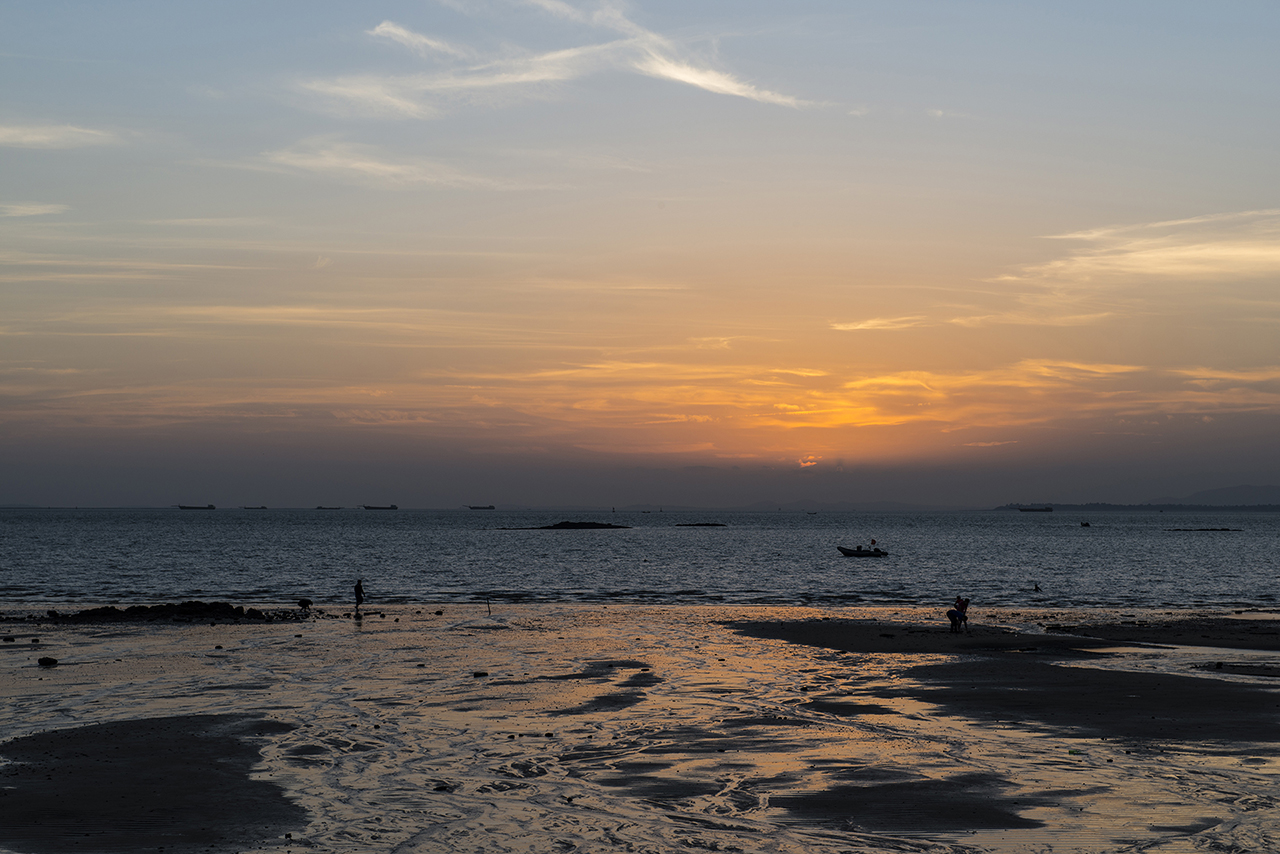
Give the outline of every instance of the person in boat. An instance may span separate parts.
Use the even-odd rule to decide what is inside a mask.
[[[953,633],[959,633],[963,631],[967,633],[968,629],[967,622],[967,609],[971,600],[958,595],[954,603],[953,608],[947,611],[947,616],[950,622],[950,631]]]

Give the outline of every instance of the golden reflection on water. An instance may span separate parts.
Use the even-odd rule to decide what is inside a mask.
[[[341,619],[262,626],[58,628],[43,640],[67,665],[42,672],[9,654],[0,671],[1,726],[14,736],[44,728],[167,714],[255,711],[299,726],[263,746],[262,778],[279,782],[310,812],[310,824],[271,844],[334,851],[669,851],[695,849],[757,851],[1111,851],[1136,846],[1163,852],[1263,843],[1277,831],[1273,747],[1243,745],[1237,754],[1190,744],[1146,744],[1064,735],[1017,720],[974,722],[895,691],[912,683],[909,667],[955,659],[944,655],[857,654],[735,635],[723,622],[736,619],[805,619],[829,614],[904,621],[938,615],[911,609],[543,606],[473,607],[397,608],[357,623]],[[1187,665],[1185,660],[1143,648],[1106,665],[1143,668]]]

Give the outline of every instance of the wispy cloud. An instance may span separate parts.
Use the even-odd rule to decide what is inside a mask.
[[[1114,312],[1064,313],[1064,307],[1073,300],[1060,296],[1036,299],[1037,295],[1019,295],[1017,299],[1023,306],[1007,311],[985,314],[957,316],[947,319],[946,323],[966,327],[1001,325],[1048,326],[1058,327],[1085,326],[1094,324],[1114,316]]]
[[[319,80],[303,81],[301,87],[343,105],[344,109],[363,114],[382,115],[397,115],[415,118],[425,118],[436,114],[439,110],[420,101],[417,97],[417,88],[413,83],[414,78],[393,78],[370,75],[359,75]]]
[[[119,143],[120,139],[115,133],[69,125],[0,125],[0,146],[35,149],[69,149]]]
[[[534,91],[537,87],[571,80],[610,66],[609,55],[617,50],[619,43],[615,42],[505,59],[468,66],[461,66],[434,74],[390,75],[364,74],[305,81],[301,83],[303,89],[325,96],[349,110],[364,114],[425,118],[437,115],[450,104],[463,103],[476,104],[521,90]]]
[[[632,63],[636,69],[652,77],[680,82],[714,93],[734,96],[766,103],[798,108],[803,102],[793,96],[785,95],[762,89],[738,79],[732,75],[714,69],[698,67],[661,54],[648,48],[645,56]]]
[[[261,217],[198,217],[194,218],[174,218],[151,220],[145,220],[143,224],[152,225],[201,228],[220,228],[261,227],[271,224],[271,220]]]
[[[387,157],[375,147],[348,143],[321,140],[307,142],[285,149],[264,153],[261,161],[276,167],[388,187],[427,185],[476,188],[496,190],[523,189],[530,186],[501,181],[467,172],[440,162],[419,158],[395,160]]]
[[[963,435],[942,441],[982,450],[1026,440],[1026,428],[1148,431],[1171,417],[1198,420],[1240,412],[1280,413],[1280,366],[1234,370],[1194,367],[1171,370],[1114,361],[1032,359],[980,368],[880,372],[841,365],[812,366],[700,348],[701,341],[684,341],[685,352],[640,353],[600,331],[591,339],[540,329],[515,307],[504,314],[370,304],[364,294],[337,297],[329,304],[79,305],[36,316],[6,317],[7,334],[48,337],[131,336],[141,340],[222,341],[241,349],[251,340],[291,341],[314,347],[316,331],[341,331],[354,346],[397,349],[402,370],[341,379],[330,384],[281,376],[260,378],[222,377],[153,389],[93,387],[97,402],[117,394],[133,400],[94,410],[100,417],[125,418],[128,409],[202,419],[220,407],[254,406],[287,418],[297,409],[372,423],[437,423],[466,435],[501,420],[510,442],[528,436],[547,441],[672,454],[696,447],[719,456],[756,455],[801,463],[845,454],[852,443],[872,442],[870,427],[911,426],[913,436]],[[27,385],[72,387],[75,378],[50,376]],[[64,398],[67,416],[96,404]],[[328,255],[300,258],[318,270],[328,267]],[[146,268],[140,263],[125,271],[133,282]]]
[[[1036,279],[1080,283],[1113,283],[1117,280],[1154,279],[1237,279],[1280,274],[1280,210],[1273,209],[1210,215],[1142,224],[1102,228],[1050,236],[1054,239],[1081,242],[1081,248],[1061,258],[1028,267],[1004,280]]]
[[[159,261],[150,258],[92,257],[41,254],[21,252],[0,252],[0,265],[7,270],[0,274],[0,282],[90,282],[175,280],[203,272],[232,272],[241,273],[272,268],[245,265],[187,263]]]
[[[456,46],[441,39],[432,38],[409,30],[391,21],[384,21],[376,27],[368,31],[367,34],[386,38],[408,47],[422,55],[441,54],[463,59],[475,58],[475,52],[468,48]]]
[[[1280,303],[1261,304],[1254,297],[1238,297],[1249,284],[1280,275],[1280,210],[1260,210],[1207,215],[1155,222],[1096,228],[1049,236],[1051,240],[1077,244],[1060,257],[1024,267],[989,281],[1005,289],[1012,306],[957,315],[945,322],[966,327],[997,325],[1084,326],[1151,313],[1228,311],[1241,315],[1241,309],[1227,307],[1235,300],[1252,305],[1250,320],[1265,319],[1267,311],[1280,320]]]
[[[975,305],[934,310],[924,315],[830,322],[830,328],[844,331],[889,330],[950,325],[969,328],[998,326],[1084,327],[1152,313],[1193,312],[1202,317],[1209,311],[1228,313],[1243,320],[1280,322],[1280,299],[1258,294],[1257,283],[1280,275],[1280,209],[1212,214],[1164,221],[1088,229],[1047,237],[1054,241],[1077,244],[1059,257],[1023,267],[988,281],[996,286]]]
[[[691,86],[712,93],[783,106],[800,107],[809,103],[793,96],[767,90],[697,58],[676,42],[633,22],[616,6],[604,3],[590,12],[557,0],[529,0],[524,5],[532,6],[554,17],[622,37],[607,41],[550,51],[492,54],[414,31],[398,23],[385,20],[367,34],[394,42],[423,56],[454,63],[444,71],[410,75],[357,74],[301,81],[300,87],[358,112],[389,114],[420,118],[436,115],[450,102],[476,102],[488,93],[500,91],[532,93],[540,86],[570,81],[604,71],[627,71]]]
[[[928,318],[924,316],[908,316],[893,318],[873,318],[859,321],[841,322],[832,322],[830,325],[832,329],[844,331],[871,330],[892,330],[931,325]]]
[[[0,204],[0,217],[22,217],[39,216],[62,213],[69,210],[69,206],[61,204],[14,203]]]

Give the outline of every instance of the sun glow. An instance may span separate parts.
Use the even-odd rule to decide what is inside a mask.
[[[1156,37],[1114,15],[1077,31],[1031,5],[1010,16],[968,6],[941,22],[889,3],[873,16],[835,4],[709,8],[569,0],[421,3],[341,15],[324,6],[302,20],[272,6],[253,24],[206,20],[198,4],[136,29],[92,3],[68,21],[35,4],[0,34],[0,58],[25,87],[0,124],[6,184],[0,214],[0,434],[15,461],[0,472],[19,491],[55,481],[22,460],[66,461],[65,447],[83,447],[85,469],[110,470],[119,449],[174,448],[173,459],[197,460],[211,436],[242,457],[241,476],[265,478],[258,461],[306,447],[305,473],[384,447],[407,459],[468,460],[498,483],[519,465],[609,458],[609,465],[723,472],[750,465],[811,479],[868,464],[1046,466],[1069,446],[1090,444],[1095,477],[1122,482],[1130,458],[1180,452],[1179,465],[1150,463],[1149,471],[1280,472],[1271,429],[1280,419],[1280,211],[1260,201],[1276,167],[1265,116],[1278,88],[1270,53],[1238,33],[1275,31],[1277,11],[1256,3],[1231,15],[1189,6]],[[425,503],[444,499],[457,482],[420,477]],[[185,46],[183,67],[152,47],[163,37]],[[395,461],[366,469],[394,478],[408,469]],[[281,49],[256,50],[268,31]]]

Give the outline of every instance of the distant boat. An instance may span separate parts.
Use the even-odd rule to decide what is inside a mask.
[[[492,510],[496,509],[495,505],[489,504],[491,505],[467,505],[468,509],[475,510]]]
[[[399,510],[398,506],[394,504],[385,506],[367,505],[362,505],[362,508],[366,510]]]
[[[270,508],[264,505],[262,506],[244,506],[240,509],[249,510],[265,510]]]
[[[843,555],[847,557],[875,557],[888,556],[888,552],[877,547],[872,549],[867,549],[860,545],[856,548],[850,548],[841,546],[837,546],[838,551]]]
[[[345,509],[339,506],[321,506],[316,507],[315,509],[320,510],[332,510]]]
[[[212,504],[202,506],[194,505],[180,505],[177,506],[182,510],[213,510],[217,508]]]
[[[1052,506],[1045,506],[1043,507],[1020,507],[1018,508],[1020,512],[1052,512],[1053,510]]]

